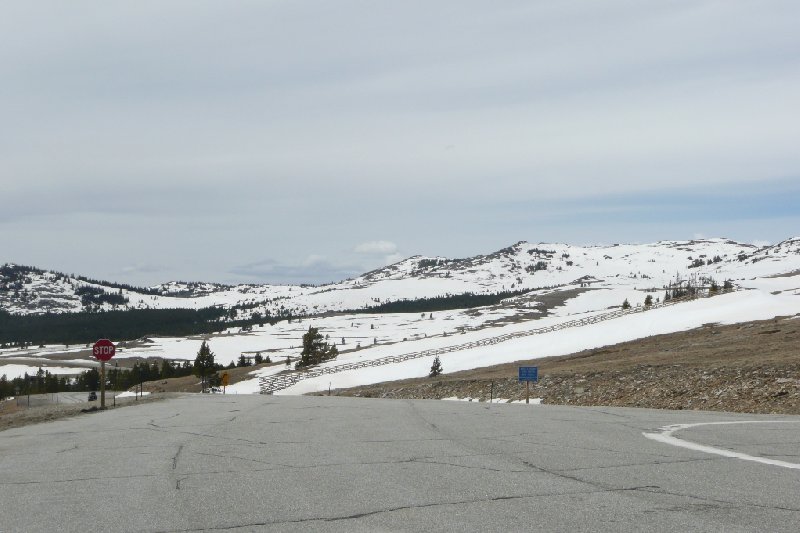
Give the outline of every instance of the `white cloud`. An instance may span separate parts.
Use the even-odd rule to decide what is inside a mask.
[[[387,265],[393,264],[405,259],[405,258],[406,257],[399,253],[393,253],[395,254],[390,254],[385,257],[383,262]]]
[[[147,263],[136,263],[136,264],[124,266],[119,271],[124,274],[141,273],[156,273],[164,271],[165,267],[153,264]]]
[[[311,254],[302,262],[302,266],[307,267],[322,265],[329,263],[324,256],[316,254]]]
[[[362,243],[356,246],[354,250],[356,253],[367,254],[382,255],[389,254],[387,255],[395,254],[398,248],[396,244],[390,241],[380,240],[376,241],[371,241]]]
[[[267,259],[234,267],[228,272],[249,282],[292,283],[321,283],[338,281],[358,275],[365,270],[359,265],[348,265],[330,261],[323,256],[314,254],[308,256],[298,264],[282,263],[272,259]]]

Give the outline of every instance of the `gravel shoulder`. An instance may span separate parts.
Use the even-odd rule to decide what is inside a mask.
[[[724,326],[711,324],[689,331],[651,337],[556,358],[535,359],[441,375],[435,378],[422,378],[383,383],[335,391],[338,395],[368,397],[416,399],[471,398],[477,401],[488,401],[490,397],[508,400],[525,399],[525,386],[517,381],[517,366],[539,366],[540,382],[531,386],[531,398],[541,398],[544,404],[641,407],[679,410],[684,409],[755,413],[800,414],[800,317],[780,317],[775,319]]]
[[[98,412],[102,412],[99,408],[99,402],[89,402],[65,404],[52,404],[27,407],[24,401],[21,397],[19,403],[16,398],[0,402],[0,431],[12,428],[41,423],[66,418],[80,416],[87,416]],[[121,398],[116,400],[116,406],[112,405],[108,396],[106,411],[146,404],[172,397],[178,397],[178,394],[151,394],[138,399],[132,398]]]

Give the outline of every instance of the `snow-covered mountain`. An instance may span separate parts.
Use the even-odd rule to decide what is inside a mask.
[[[714,323],[725,324],[800,315],[800,237],[762,248],[723,239],[661,242],[641,245],[579,246],[521,242],[488,255],[464,259],[415,256],[347,281],[321,286],[224,285],[177,282],[141,289],[12,265],[0,266],[0,306],[15,313],[71,312],[89,308],[202,308],[217,305],[236,310],[236,319],[288,313],[313,317],[274,323],[251,321],[253,327],[231,324],[214,333],[185,336],[147,335],[141,338],[112,338],[118,345],[116,361],[150,359],[193,360],[203,340],[209,341],[221,365],[237,361],[243,355],[268,354],[274,361],[295,360],[308,327],[314,326],[339,347],[340,357],[321,366],[368,365],[362,368],[320,375],[278,392],[292,394],[427,375],[430,365],[426,352],[445,349],[440,358],[447,372],[540,357],[562,355],[648,336],[686,330]],[[0,375],[18,376],[35,373],[39,367],[62,374],[80,371],[93,362],[85,344],[62,344],[58,338],[54,344],[0,347]],[[470,293],[479,294],[509,292],[524,293],[481,308],[455,309],[445,306],[434,312],[405,312],[401,309],[371,313],[322,313],[373,307],[398,300]],[[714,297],[678,301],[676,305],[658,305],[667,293],[663,288],[678,279],[691,280],[704,287],[730,285],[741,290],[713,292]],[[259,392],[259,380],[286,371],[283,364],[257,369],[251,378],[230,388],[238,393]],[[598,321],[597,317],[616,315],[626,299],[632,308],[614,320]],[[402,362],[373,367],[370,362],[391,358]]]
[[[645,288],[655,292],[678,278],[719,283],[730,280],[743,287],[768,285],[770,277],[800,271],[800,238],[792,238],[772,246],[758,247],[725,239],[712,239],[585,247],[559,244],[521,242],[490,254],[463,259],[415,256],[348,280],[322,286],[294,285],[225,285],[209,283],[172,282],[148,288],[136,288],[121,284],[101,282],[39,269],[8,264],[0,267],[0,309],[15,314],[63,313],[104,309],[185,308],[197,309],[215,306],[237,309],[237,318],[248,318],[255,314],[277,316],[284,314],[309,315],[370,307],[394,301],[470,293],[481,294],[540,289],[551,291],[585,287],[632,290],[641,293]]]

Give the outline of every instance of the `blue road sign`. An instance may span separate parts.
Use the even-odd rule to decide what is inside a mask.
[[[518,381],[531,381],[538,382],[538,367],[519,367],[519,376]]]

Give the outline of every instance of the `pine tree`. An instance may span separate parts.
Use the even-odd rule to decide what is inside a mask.
[[[11,395],[12,391],[11,385],[8,382],[7,377],[4,373],[0,378],[0,401]]]
[[[295,368],[301,368],[316,365],[328,360],[338,357],[338,349],[333,345],[329,345],[323,338],[317,328],[309,327],[308,331],[303,337],[303,349],[299,361],[296,363]]]
[[[631,306],[627,299],[625,299],[622,305],[622,309],[629,309]]]
[[[441,374],[443,370],[439,357],[440,356],[435,356],[429,373],[429,377],[435,377]]]
[[[648,294],[645,299],[644,302],[645,307],[648,307],[652,305],[653,301],[652,295]]]
[[[160,373],[160,378],[167,379],[173,377],[175,373],[172,364],[166,359],[162,361]]]
[[[210,377],[215,371],[214,355],[206,341],[203,341],[194,361],[194,374],[202,379],[202,385],[204,391],[205,389],[206,377]]]
[[[100,380],[99,370],[93,368],[85,373],[85,381],[86,389],[91,390],[99,390]]]

